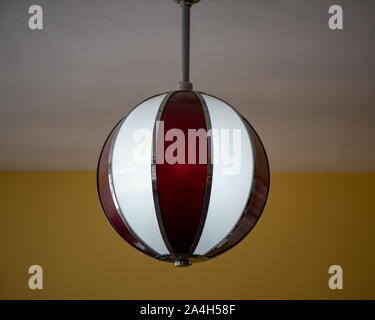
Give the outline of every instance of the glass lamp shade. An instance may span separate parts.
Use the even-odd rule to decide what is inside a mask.
[[[247,235],[257,222],[265,205],[269,188],[269,167],[266,153],[259,137],[249,123],[229,105],[223,101],[210,95],[193,91],[174,91],[152,97],[142,102],[117,124],[108,137],[101,152],[97,173],[98,191],[102,206],[107,217],[116,231],[131,245],[146,254],[161,261],[174,262],[176,266],[186,266],[215,257],[236,245]]]

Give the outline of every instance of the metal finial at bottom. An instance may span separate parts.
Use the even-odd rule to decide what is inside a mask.
[[[175,261],[175,267],[187,267],[191,265],[190,261],[188,259],[184,258],[180,258],[176,260]]]

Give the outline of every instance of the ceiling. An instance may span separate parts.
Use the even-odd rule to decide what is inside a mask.
[[[328,28],[328,8],[331,1],[287,0],[203,0],[192,9],[192,50],[191,79],[196,89],[213,94],[231,103],[250,121],[262,138],[269,156],[272,171],[375,172],[375,18],[375,2],[371,0],[345,0],[335,1],[344,8],[344,30],[333,31]],[[174,89],[179,79],[180,35],[180,9],[170,0],[36,0],[28,1],[0,0],[0,170],[95,170],[102,144],[113,126],[138,102],[152,95]],[[32,31],[28,29],[28,7],[33,4],[42,5],[44,12],[44,30]]]

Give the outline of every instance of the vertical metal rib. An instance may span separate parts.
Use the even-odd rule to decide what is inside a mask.
[[[159,127],[158,127],[164,108],[166,104],[170,98],[176,91],[174,91],[167,94],[163,100],[160,106],[156,116],[154,128],[153,132],[152,151],[151,173],[152,181],[153,195],[156,214],[159,227],[162,237],[167,248],[171,255],[174,257],[176,256],[171,245],[166,233],[162,216],[160,206],[159,198],[158,194],[157,177],[156,171],[157,159],[157,145],[158,133]]]
[[[207,105],[204,99],[198,92],[194,92],[200,101],[204,113],[206,125],[207,139],[207,175],[205,195],[204,201],[201,218],[194,240],[189,250],[189,255],[193,255],[194,252],[198,244],[202,234],[206,219],[210,200],[212,182],[213,168],[213,154],[212,131],[211,133],[212,126],[210,117]]]

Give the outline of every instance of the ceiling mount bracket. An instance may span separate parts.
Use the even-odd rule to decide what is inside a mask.
[[[201,1],[199,0],[171,0],[177,4],[183,5],[181,4],[184,2],[189,5],[192,6],[190,5],[194,5],[198,3],[199,2]]]

